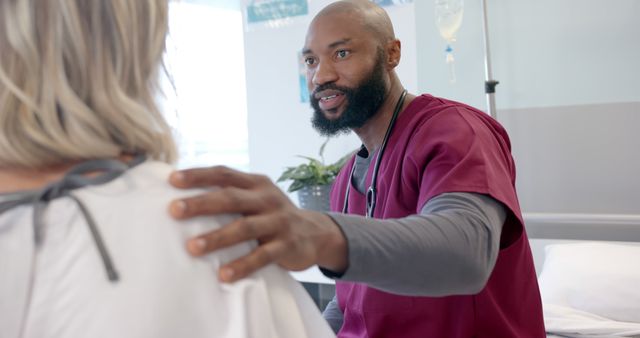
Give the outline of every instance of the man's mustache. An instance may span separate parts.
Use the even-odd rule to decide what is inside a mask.
[[[347,95],[353,92],[354,91],[350,88],[346,87],[338,86],[334,84],[330,83],[330,84],[321,85],[315,88],[311,94],[311,98],[314,99],[316,95],[317,94],[322,91],[329,90],[333,90],[340,91]]]

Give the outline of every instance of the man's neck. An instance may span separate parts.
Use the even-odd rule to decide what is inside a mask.
[[[399,86],[393,86],[390,91],[387,97],[375,115],[360,128],[354,128],[354,131],[358,136],[370,154],[376,151],[381,145],[397,104],[402,94],[403,89]],[[401,107],[398,116],[400,116],[404,110],[415,97],[415,95],[407,94]]]

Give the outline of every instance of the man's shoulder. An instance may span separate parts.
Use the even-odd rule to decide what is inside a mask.
[[[408,108],[407,113],[399,123],[407,138],[407,142],[415,141],[416,137],[420,138],[424,137],[431,139],[455,135],[473,135],[473,130],[478,119],[476,109],[458,102],[435,97],[424,93],[413,100]]]
[[[408,108],[417,119],[426,120],[437,115],[440,118],[447,118],[454,119],[466,116],[481,116],[486,115],[484,112],[474,107],[464,103],[444,98],[438,97],[428,94],[421,94],[423,95],[416,96]]]
[[[442,136],[447,135],[466,135],[472,138],[479,136],[486,137],[496,137],[508,139],[506,131],[502,125],[483,111],[469,105],[459,102],[443,98],[436,97],[428,94],[424,94],[416,97],[409,108],[404,124],[410,127],[413,133],[417,132],[430,134],[435,133]]]
[[[402,136],[398,138],[398,145],[404,144],[404,157],[413,158],[433,157],[435,153],[441,154],[448,153],[463,154],[473,147],[487,147],[502,152],[510,152],[510,142],[506,131],[500,124],[485,113],[468,105],[455,101],[439,98],[429,95],[422,95],[416,97],[412,103],[412,109],[402,122]]]

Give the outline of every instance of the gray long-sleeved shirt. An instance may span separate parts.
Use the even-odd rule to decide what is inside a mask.
[[[501,230],[506,217],[506,208],[498,201],[489,196],[475,193],[453,192],[436,196],[426,203],[420,214],[398,219],[368,219],[361,216],[332,213],[328,213],[341,228],[348,242],[349,268],[341,275],[322,270],[327,276],[341,280],[359,282],[395,294],[433,297],[477,293],[481,291],[489,277],[497,259]],[[353,180],[354,185],[360,192],[365,191],[365,176],[373,156],[367,156],[366,152],[361,151],[356,158]],[[342,315],[335,297],[327,306],[323,314],[336,333],[342,325]]]

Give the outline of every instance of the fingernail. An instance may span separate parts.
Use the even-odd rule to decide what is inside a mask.
[[[174,180],[180,181],[184,181],[185,179],[185,175],[184,173],[179,171],[176,171],[172,173]]]
[[[175,211],[177,211],[178,214],[181,215],[185,214],[187,209],[187,203],[181,200],[177,200],[179,201],[175,201],[173,205],[174,205]]]
[[[205,249],[207,243],[205,239],[200,238],[196,238],[198,239],[195,239],[195,244],[197,248],[201,251]]]
[[[227,267],[223,267],[220,271],[220,276],[223,281],[229,281],[233,278],[234,274],[234,272],[232,268]]]
[[[206,246],[206,240],[205,240],[201,238],[195,238],[197,239],[193,239],[188,242],[189,251],[194,254],[201,254],[203,253]]]

